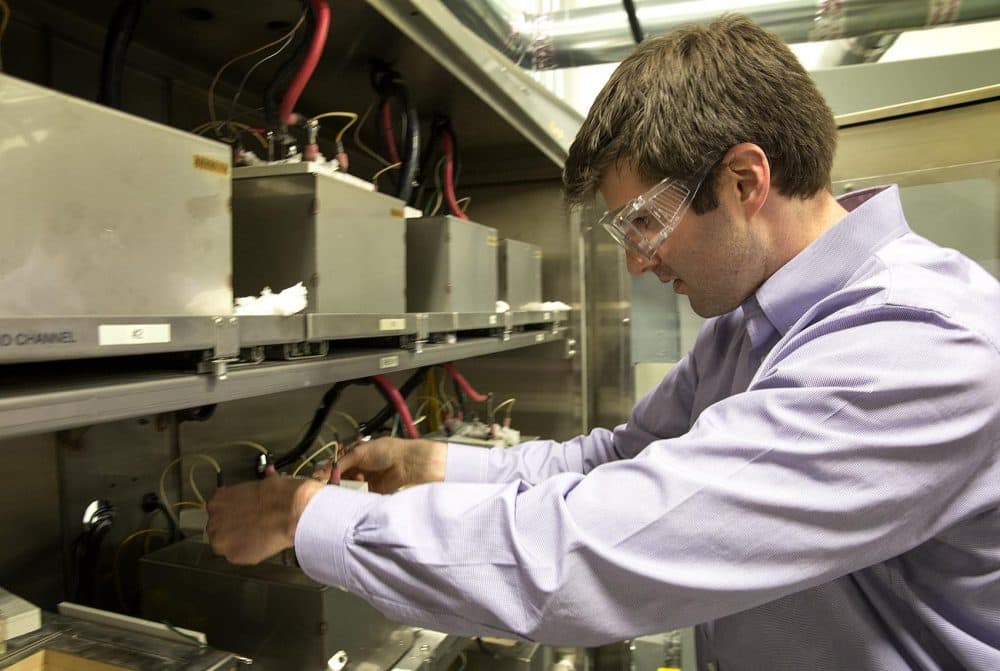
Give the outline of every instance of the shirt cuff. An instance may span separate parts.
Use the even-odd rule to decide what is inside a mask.
[[[488,482],[489,449],[453,443],[449,443],[446,460],[445,471],[445,482]]]
[[[295,551],[301,568],[312,579],[323,584],[349,587],[349,572],[346,553],[350,532],[355,528],[358,519],[377,499],[379,495],[335,486],[327,486],[312,497],[299,519],[294,538]]]

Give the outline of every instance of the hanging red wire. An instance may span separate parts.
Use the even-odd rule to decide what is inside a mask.
[[[419,434],[417,430],[405,401],[400,393],[392,383],[382,374],[372,376],[372,380],[379,385],[391,400],[397,411],[400,417],[409,438],[418,438]]]
[[[294,109],[322,54],[327,38],[330,22],[330,10],[326,0],[309,0],[314,17],[315,27],[310,45],[305,58],[299,70],[295,75],[280,104],[278,118],[281,123],[286,124],[293,122],[292,116]]]
[[[443,187],[445,200],[452,215],[461,219],[468,219],[467,215],[458,203],[454,189],[454,144],[450,129],[442,129],[442,142],[444,154],[444,166]]]
[[[382,102],[380,113],[381,113],[381,123],[387,155],[391,164],[400,163],[401,161],[395,141],[392,119],[392,112],[390,103],[388,99]]]
[[[469,398],[476,402],[485,402],[489,397],[475,390],[462,374],[456,369],[453,363],[445,363],[441,365],[455,381],[459,385]]]

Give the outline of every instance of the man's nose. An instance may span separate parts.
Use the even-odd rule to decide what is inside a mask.
[[[656,265],[656,258],[648,259],[637,255],[630,251],[626,251],[626,259],[627,269],[630,274],[635,276],[639,276],[655,267]]]

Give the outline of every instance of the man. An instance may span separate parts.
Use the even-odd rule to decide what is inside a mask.
[[[688,28],[645,42],[619,67],[598,97],[571,149],[564,175],[568,198],[579,202],[599,188],[610,210],[602,222],[625,247],[631,273],[654,272],[708,319],[692,351],[636,406],[626,424],[561,443],[538,441],[508,450],[483,450],[427,441],[375,440],[345,457],[343,467],[364,475],[378,493],[427,482],[387,497],[281,477],[219,490],[210,505],[209,536],[214,548],[235,562],[254,562],[293,544],[307,574],[358,593],[395,620],[461,634],[493,634],[585,646],[698,623],[700,665],[717,669],[1000,669],[1000,285],[963,256],[928,242],[907,229],[895,187],[866,190],[835,200],[828,186],[836,133],[830,110],[786,45],[745,19],[729,16],[709,26]]]

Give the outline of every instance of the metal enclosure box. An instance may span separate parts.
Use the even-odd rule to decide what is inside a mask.
[[[406,237],[406,284],[407,312],[495,312],[498,293],[498,247],[497,230],[471,221],[449,216],[415,218],[407,220]]]
[[[500,240],[499,253],[499,292],[500,300],[507,302],[514,311],[529,303],[538,303],[542,301],[542,251],[539,246],[511,239]]]
[[[279,671],[313,671],[326,668],[326,661],[341,649],[348,653],[352,668],[365,661],[377,664],[373,668],[392,668],[394,662],[407,651],[405,628],[389,621],[361,599],[341,590],[313,582],[300,569],[276,559],[253,566],[235,566],[213,553],[210,547],[199,540],[186,540],[166,547],[140,559],[141,609],[144,617],[204,632],[210,645],[253,658],[255,668]]]
[[[231,281],[230,152],[227,146],[0,74],[0,200],[2,204],[0,260],[0,317],[76,316],[227,315],[233,312]]]
[[[401,313],[405,311],[405,234],[404,203],[396,198],[364,188],[352,177],[323,171],[309,162],[284,166],[267,166],[236,169],[233,184],[233,283],[236,296],[257,295],[266,285],[276,292],[303,281],[308,289],[308,313]]]

